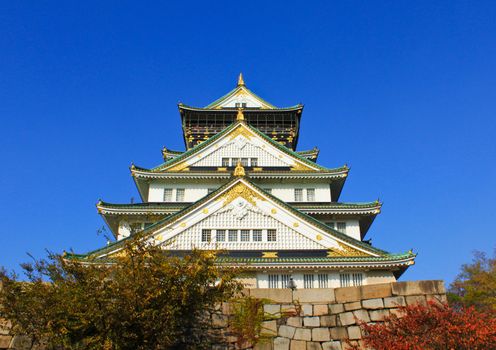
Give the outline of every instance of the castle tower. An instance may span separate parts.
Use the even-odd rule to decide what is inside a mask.
[[[292,277],[298,288],[329,288],[395,281],[414,262],[415,256],[412,252],[392,254],[372,246],[364,237],[381,209],[381,202],[343,203],[338,200],[349,171],[347,166],[328,168],[317,163],[318,149],[296,151],[303,105],[279,109],[251,92],[240,75],[236,88],[202,109],[179,104],[186,151],[162,150],[163,163],[151,169],[131,165],[131,173],[141,197],[142,203],[115,204],[99,201],[97,205],[98,210],[117,240],[103,248],[85,254],[69,256],[76,259],[106,259],[119,252],[126,240],[137,232],[141,232],[143,238],[178,255],[186,254],[193,249],[222,250],[217,256],[218,264],[240,267],[248,271],[244,280],[248,288],[285,288]]]

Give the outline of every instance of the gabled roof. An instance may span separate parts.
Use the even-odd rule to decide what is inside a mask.
[[[269,137],[254,127],[241,120],[236,121],[214,136],[172,159],[152,169],[140,168],[133,165],[131,170],[136,169],[153,172],[176,171],[180,163],[190,158],[222,138],[239,128],[243,128],[255,135],[257,135],[271,145],[292,158],[298,163],[300,164],[304,171],[309,171],[320,172],[318,171],[331,172],[338,169],[330,169],[319,165],[306,158],[273,140]],[[341,172],[343,168],[338,168]]]
[[[285,210],[300,219],[301,226],[305,224],[315,228],[316,232],[320,232],[324,233],[324,237],[320,237],[323,243],[326,239],[330,239],[351,249],[349,256],[360,256],[367,255],[373,257],[386,257],[390,255],[387,251],[381,250],[361,241],[355,239],[335,230],[310,216],[301,212],[268,193],[267,193],[244,177],[234,177],[228,183],[191,205],[176,213],[161,220],[136,234],[144,239],[148,239],[152,237],[154,233],[161,229],[179,221],[185,216],[200,208],[208,203],[212,203],[225,196],[229,198],[236,198],[244,194],[251,196],[255,195],[263,201],[267,200],[278,205],[281,210]],[[110,254],[113,254],[120,250],[123,246],[132,236],[110,244],[103,248],[88,253],[83,255],[69,255],[68,257],[87,259],[93,257],[104,257]],[[277,215],[276,211],[271,214]],[[358,252],[363,254],[354,254]],[[295,223],[294,227],[298,227]]]
[[[244,95],[249,97],[259,103],[262,109],[276,109],[278,108],[258,96],[246,87],[242,74],[240,73],[237,86],[232,90],[223,96],[206,106],[205,109],[217,109],[222,108],[223,103],[227,101],[230,98],[237,95]]]
[[[312,148],[314,149],[301,151],[297,151],[295,152],[305,158],[309,159],[315,162],[316,162],[320,151],[317,147]]]

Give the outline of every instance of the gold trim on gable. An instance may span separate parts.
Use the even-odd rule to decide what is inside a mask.
[[[253,190],[245,185],[244,183],[238,183],[220,196],[219,196],[218,200],[224,200],[223,206],[227,205],[237,198],[242,197],[252,205],[256,206],[255,199],[262,200],[266,200]]]
[[[328,252],[327,253],[327,257],[345,257],[366,256],[370,256],[370,254],[365,253],[354,248],[339,242],[337,242],[339,246],[339,249],[334,248],[330,248]]]
[[[310,167],[298,162],[297,161],[295,165],[291,167],[291,171],[314,171],[315,169],[310,168]]]
[[[251,140],[251,137],[255,135],[254,134],[243,126],[239,125],[239,126],[232,131],[231,131],[229,135],[230,139],[231,140],[237,137],[237,136],[241,135],[248,139],[249,140]]]
[[[262,252],[262,258],[278,258],[278,252]]]

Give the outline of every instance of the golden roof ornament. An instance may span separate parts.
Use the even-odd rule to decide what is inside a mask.
[[[245,170],[243,166],[240,161],[238,161],[237,165],[234,171],[234,174],[232,175],[240,177],[245,176]]]
[[[239,108],[238,111],[236,119],[238,121],[243,121],[245,120],[242,108]]]
[[[245,84],[244,82],[242,73],[240,73],[238,79],[238,84],[236,85],[240,86],[244,86]]]

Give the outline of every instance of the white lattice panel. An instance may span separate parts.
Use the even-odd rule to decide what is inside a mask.
[[[325,247],[305,237],[286,225],[267,215],[250,211],[240,220],[229,211],[217,215],[213,214],[182,232],[173,238],[166,244],[170,243],[169,249],[173,249],[186,250],[194,248],[207,249],[249,250],[272,249],[270,250],[297,249],[301,250],[310,249],[324,249]],[[215,242],[215,238],[210,244],[201,241],[202,229],[263,229],[277,229],[277,242],[267,242],[265,234],[262,242]],[[211,237],[216,238],[213,232]]]
[[[191,166],[222,167],[222,158],[258,158],[258,166],[267,167],[284,167],[289,165],[267,150],[258,145],[254,145],[253,143],[242,136],[239,137],[214,151],[208,155],[191,164]]]

